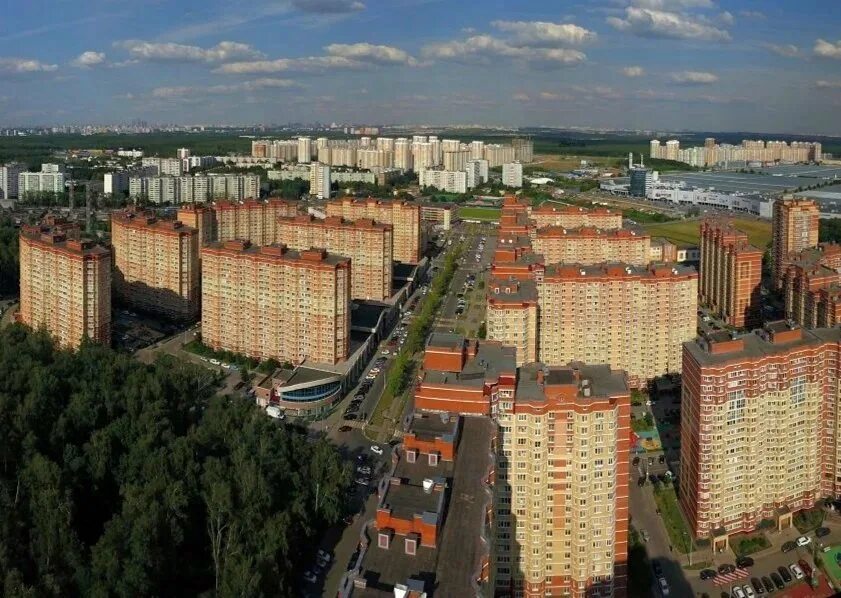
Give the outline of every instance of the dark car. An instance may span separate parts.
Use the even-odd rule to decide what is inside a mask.
[[[751,578],[751,583],[757,595],[764,594],[765,590],[762,583],[759,578],[755,577]]]
[[[663,574],[663,572],[661,564],[657,560],[654,560],[651,562],[653,573],[654,571],[655,577],[661,577]]]
[[[772,593],[775,589],[774,585],[768,576],[763,576],[761,579],[763,585],[768,593]]]
[[[736,568],[733,564],[723,564],[718,567],[718,573],[720,574],[724,574],[731,573],[735,572]]]
[[[357,415],[356,413],[346,413],[343,417],[344,420],[348,421],[352,421],[356,420],[358,416]]]
[[[634,457],[632,461],[632,465],[635,466],[637,466],[638,465],[640,461],[639,457]]]
[[[791,582],[793,578],[787,567],[781,566],[777,570],[777,571],[784,581],[786,583]]]
[[[346,425],[342,425],[344,426],[340,426],[338,429],[339,432],[347,432],[353,429],[351,428],[353,427]]]
[[[653,457],[649,457],[648,460],[648,465],[650,466],[654,464],[654,459]]]
[[[798,562],[798,563],[804,574],[806,578],[811,578],[812,574],[812,568],[805,560],[801,559]]]
[[[746,569],[751,567],[754,565],[754,561],[751,557],[747,556],[739,557],[736,562],[736,566],[741,569]]]
[[[820,527],[815,530],[815,535],[818,537],[823,537],[827,536],[830,532],[830,529],[826,527]]]
[[[783,553],[786,553],[791,551],[795,549],[796,548],[796,544],[792,541],[788,541],[783,544],[781,548]]]
[[[784,589],[785,585],[782,578],[775,571],[770,574],[771,579],[776,587],[776,588],[780,590]]]
[[[644,486],[646,482],[646,477],[643,476],[638,478],[638,486]]]
[[[710,580],[715,578],[717,574],[715,570],[709,569],[705,569],[700,571],[700,580]]]
[[[658,459],[658,462],[662,464],[663,463],[665,463],[665,455],[663,455],[661,454]]]
[[[649,475],[649,480],[654,484],[658,483],[659,481],[656,475],[652,474]]]

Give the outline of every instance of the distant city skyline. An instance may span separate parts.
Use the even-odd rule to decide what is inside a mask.
[[[6,12],[0,30],[0,126],[125,122],[131,120],[238,125],[279,122],[427,123],[433,125],[462,122],[509,126],[584,127],[633,130],[760,131],[777,134],[840,134],[833,117],[841,106],[841,43],[837,33],[841,19],[818,0],[765,2],[754,0],[599,0],[553,4],[531,0],[493,5],[473,0],[454,4],[440,0],[255,0],[248,2],[142,0],[127,6],[108,0],[90,0],[74,3],[17,3]]]

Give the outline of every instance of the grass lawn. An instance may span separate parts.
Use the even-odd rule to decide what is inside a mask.
[[[663,486],[658,490],[654,490],[654,499],[660,511],[660,515],[669,536],[671,544],[676,551],[685,554],[691,545],[690,541],[691,537],[678,503],[677,497],[674,490],[671,486]]]
[[[491,222],[495,222],[499,220],[501,210],[497,208],[465,207],[460,207],[458,210],[458,216],[463,219],[478,220]]]
[[[661,223],[642,224],[643,228],[653,237],[664,237],[679,246],[699,246],[700,219],[691,221],[681,221]],[[771,225],[769,221],[740,218],[732,218],[734,227],[747,233],[750,243],[761,249],[765,249],[771,241]]]
[[[740,534],[736,535],[730,539],[730,544],[737,556],[744,556],[758,552],[770,546],[770,543],[764,535],[759,532],[754,534]]]
[[[824,517],[824,513],[822,509],[818,508],[814,508],[800,511],[794,515],[793,522],[799,531],[804,534],[819,527],[823,523]]]
[[[824,570],[828,573],[834,584],[837,588],[841,583],[841,566],[839,566],[836,560],[836,555],[841,553],[841,546],[833,546],[832,550],[826,553],[820,553],[819,558],[821,559]]]

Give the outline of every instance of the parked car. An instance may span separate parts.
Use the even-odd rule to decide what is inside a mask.
[[[279,407],[275,405],[270,405],[266,407],[266,413],[271,417],[282,421],[285,417],[283,410]]]
[[[726,574],[735,572],[736,569],[734,565],[725,563],[725,564],[720,565],[718,568],[718,573],[721,574]]]
[[[378,455],[382,455],[383,453],[383,449],[377,445],[372,445],[370,448],[371,452],[372,452]]]
[[[797,563],[792,563],[789,567],[795,579],[800,580],[804,579],[805,575],[803,571]]]
[[[764,575],[761,579],[762,583],[764,587],[768,593],[772,593],[775,589],[775,587],[773,583],[769,577]]]
[[[788,541],[783,544],[781,548],[783,553],[786,553],[791,551],[795,549],[797,545],[792,541]]]
[[[353,426],[343,425],[338,428],[338,431],[343,433],[346,432],[350,431],[354,428],[351,427]]]
[[[663,576],[663,572],[662,567],[659,561],[655,560],[652,560],[651,565],[652,565],[652,569],[655,575],[655,577],[661,577]]]
[[[791,582],[793,578],[791,574],[787,568],[783,566],[777,567],[777,571],[786,584],[787,583]]]
[[[734,586],[732,594],[732,598],[746,598],[746,596],[743,590],[738,586]]]
[[[777,572],[771,572],[770,577],[777,589],[780,590],[784,589],[785,585],[783,580]]]
[[[751,583],[757,595],[762,595],[765,593],[765,589],[762,583],[759,578],[755,577],[751,578]]]
[[[346,421],[353,421],[357,419],[358,415],[355,413],[348,413],[344,414],[343,419]]]
[[[310,570],[309,570],[304,573],[303,578],[305,582],[312,584],[316,583],[317,579],[317,577],[315,573]]]
[[[665,463],[665,455],[661,454],[658,458],[658,462],[662,464],[663,463]]]
[[[746,585],[742,586],[743,591],[746,598],[756,598],[756,594],[751,586],[746,584]]]
[[[357,471],[358,473],[367,475],[371,474],[371,470],[370,466],[365,465],[357,467]]]
[[[363,486],[367,486],[369,483],[369,479],[364,477],[358,477],[360,478],[356,478],[355,483],[356,483]]]
[[[330,563],[332,559],[332,556],[326,551],[322,549],[318,549],[316,557],[318,560],[322,560],[326,562],[326,563]]]
[[[640,461],[639,457],[634,457],[632,461],[632,465],[635,466],[637,466],[638,465]]]
[[[665,578],[661,577],[658,580],[660,588],[661,595],[665,597],[670,595],[670,591],[669,586]]]
[[[210,364],[219,366],[221,363],[218,359],[212,358],[208,360]]]
[[[741,569],[746,569],[751,567],[754,565],[754,561],[751,557],[747,556],[743,556],[738,558],[736,562],[736,566]]]
[[[815,530],[815,535],[818,537],[824,537],[830,534],[830,529],[826,527],[820,527]]]
[[[805,560],[801,559],[797,562],[806,577],[811,577],[813,572],[812,568]]]
[[[715,570],[709,569],[705,569],[700,571],[700,580],[710,580],[715,578],[717,574]]]
[[[798,547],[804,547],[810,544],[811,542],[811,538],[807,536],[802,536],[798,538],[797,537],[796,543]]]

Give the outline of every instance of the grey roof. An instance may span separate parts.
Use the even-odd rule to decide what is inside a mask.
[[[414,414],[409,426],[409,433],[413,433],[418,439],[430,439],[441,438],[454,443],[459,427],[459,420],[457,416],[453,416],[448,413],[439,414],[437,413],[431,414],[418,412]]]
[[[579,388],[578,396],[580,400],[610,397],[628,393],[628,388],[626,374],[621,370],[612,370],[609,365],[588,365],[577,362],[573,362],[566,366],[547,366],[541,363],[534,363],[523,366],[519,369],[515,396],[517,401],[535,402],[546,399],[543,385],[563,385],[577,383],[575,371],[578,371],[578,380],[587,380],[591,391],[590,397],[585,397]],[[544,374],[544,384],[537,383],[537,374],[541,369]]]
[[[428,339],[427,346],[437,348],[446,348],[452,350],[458,350],[463,346],[465,338],[463,335],[449,333],[433,332]]]

